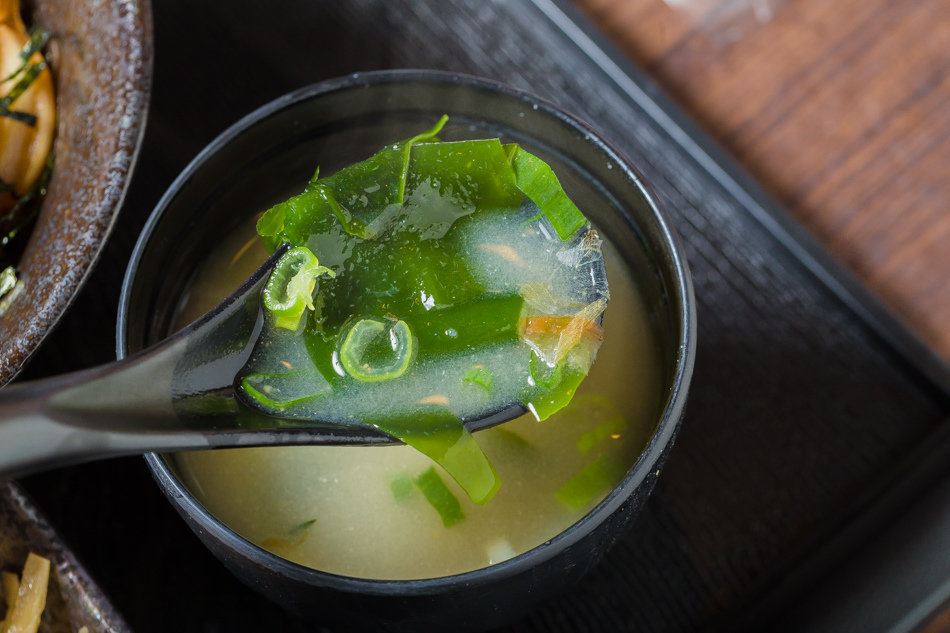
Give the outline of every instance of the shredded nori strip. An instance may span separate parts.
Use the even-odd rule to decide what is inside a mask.
[[[0,83],[10,81],[19,75],[23,75],[9,93],[0,98],[0,116],[11,118],[32,127],[36,126],[36,116],[28,113],[11,110],[12,105],[29,87],[47,66],[45,61],[33,63],[29,62],[30,58],[44,47],[49,40],[49,33],[39,26],[32,26],[29,32],[29,38],[19,54],[23,64],[7,77],[0,79]]]
[[[39,204],[29,204],[37,197],[45,195],[52,171],[54,158],[51,152],[47,159],[47,164],[43,173],[31,189],[25,194],[17,199],[13,207],[4,215],[0,217],[0,256],[4,255],[4,250],[22,229],[34,219],[39,211]],[[13,192],[13,186],[0,179],[0,192]]]
[[[21,122],[32,127],[36,125],[36,116],[28,113],[11,110],[13,104],[29,87],[47,66],[45,61],[30,64],[23,72],[23,76],[19,79],[10,92],[0,98],[0,117],[8,117]]]
[[[28,33],[29,39],[20,51],[20,57],[23,64],[7,77],[0,79],[0,84],[12,79],[23,71],[32,56],[43,48],[48,42],[50,38],[49,34],[46,30],[39,26],[32,26]]]

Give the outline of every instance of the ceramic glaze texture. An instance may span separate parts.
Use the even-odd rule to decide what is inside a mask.
[[[56,93],[57,127],[54,144],[55,168],[38,219],[17,268],[24,287],[0,318],[0,385],[12,379],[65,311],[85,279],[107,237],[127,187],[143,133],[151,84],[152,62],[152,30],[149,0],[40,0],[23,6],[27,22],[41,24],[51,35],[50,48]]]
[[[129,628],[56,532],[17,485],[11,482],[0,482],[0,569],[19,573],[30,551],[50,559],[51,563],[50,581],[40,630],[44,633],[72,633],[85,626],[89,633],[129,633]]]

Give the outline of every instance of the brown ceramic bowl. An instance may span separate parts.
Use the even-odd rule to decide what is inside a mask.
[[[12,379],[61,317],[87,277],[112,226],[115,215],[125,195],[142,138],[151,87],[152,59],[152,30],[150,0],[23,0],[22,9],[27,22],[41,24],[51,35],[50,49],[56,93],[57,131],[54,143],[55,165],[47,194],[17,269],[25,286],[0,317],[0,385]]]
[[[0,483],[0,570],[21,573],[25,561],[30,551],[51,560],[50,581],[40,630],[46,633],[75,633],[83,627],[90,633],[131,633],[127,625],[61,538],[22,490],[14,482],[4,481]]]

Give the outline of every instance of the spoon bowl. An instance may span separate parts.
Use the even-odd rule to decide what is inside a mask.
[[[238,393],[235,387],[260,338],[265,319],[260,304],[262,289],[290,244],[282,244],[242,285],[208,313],[180,331],[142,351],[114,363],[45,380],[16,384],[0,392],[0,478],[101,458],[156,451],[175,451],[235,447],[293,445],[378,445],[395,443],[399,440],[366,424],[342,420],[284,419],[268,415]],[[526,408],[518,401],[464,418],[464,425],[473,433],[524,415]],[[603,260],[594,260],[589,274],[597,287],[606,287]]]

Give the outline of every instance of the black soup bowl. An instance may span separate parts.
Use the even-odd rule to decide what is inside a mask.
[[[467,76],[429,71],[390,71],[355,75],[310,86],[264,106],[227,130],[195,159],[163,197],[139,239],[125,277],[117,331],[118,357],[133,353],[169,335],[197,268],[222,237],[271,205],[301,191],[319,164],[322,176],[367,157],[385,145],[428,129],[445,113],[451,120],[440,136],[443,140],[495,137],[518,143],[553,166],[565,189],[610,244],[635,281],[657,343],[659,376],[654,420],[645,431],[643,449],[617,485],[583,517],[532,549],[499,563],[463,573],[423,579],[370,579],[323,572],[284,559],[245,539],[205,508],[184,482],[174,455],[149,454],[146,461],[163,492],[200,539],[239,579],[292,612],[320,624],[352,630],[427,631],[484,631],[516,620],[545,599],[565,592],[602,557],[642,508],[667,457],[683,414],[695,353],[695,310],[691,284],[682,250],[667,217],[634,167],[592,128],[552,104],[499,83]],[[605,347],[610,344],[610,332],[605,322]]]

